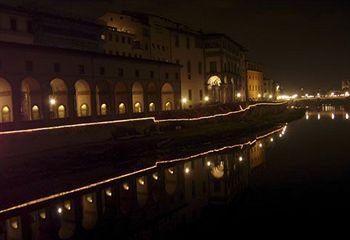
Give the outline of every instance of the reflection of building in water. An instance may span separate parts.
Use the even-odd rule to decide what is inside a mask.
[[[264,147],[263,149],[262,142],[258,141],[260,142],[258,142],[252,146],[249,150],[250,168],[253,169],[257,167],[262,164],[265,160]]]
[[[48,234],[54,236],[58,239],[67,239],[78,236],[98,227],[101,221],[108,222],[115,231],[105,234],[127,234],[127,230],[137,231],[151,221],[155,230],[162,232],[172,230],[178,226],[196,219],[201,213],[203,208],[210,203],[227,203],[244,190],[247,185],[251,169],[261,164],[264,160],[262,145],[258,142],[250,149],[246,147],[242,149],[238,148],[228,151],[208,155],[183,161],[174,162],[170,164],[160,164],[156,167],[140,172],[135,172],[110,182],[80,191],[73,194],[56,198],[52,201],[22,209],[21,213],[12,213],[6,216],[0,216],[0,239],[45,239]]]

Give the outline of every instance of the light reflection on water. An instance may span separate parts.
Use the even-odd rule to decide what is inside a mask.
[[[112,217],[125,218],[132,217],[136,222],[130,221],[128,229],[138,230],[134,228],[138,221],[145,218],[155,222],[157,232],[172,230],[178,226],[195,220],[208,204],[224,204],[233,199],[246,188],[251,172],[265,162],[265,150],[276,145],[281,138],[286,134],[287,125],[255,139],[243,143],[212,150],[189,157],[167,161],[161,161],[153,168],[143,172],[139,170],[134,174],[129,174],[125,177],[95,185],[91,189],[87,188],[82,189],[83,193],[79,196],[79,189],[74,192],[74,199],[68,194],[61,199],[62,195],[58,195],[57,199],[52,198],[39,202],[41,208],[35,210],[36,202],[31,203],[29,213],[33,217],[32,236],[40,236],[43,222],[53,218],[60,223],[59,236],[70,237],[75,234],[75,229],[91,230],[98,226],[97,222],[107,214],[119,215]],[[6,229],[9,221],[14,224],[21,224],[20,216],[11,216],[4,222],[0,222],[8,235],[18,231],[13,228]],[[97,202],[101,203],[102,212],[97,211]],[[123,232],[125,228],[118,228],[122,234],[130,234],[130,232]],[[77,216],[73,215],[75,209],[81,209]],[[113,202],[114,196],[118,196],[118,202]],[[50,218],[46,218],[46,214],[50,214]],[[38,218],[45,213],[45,217]],[[66,206],[69,201],[69,210]],[[75,200],[81,197],[81,201]],[[102,200],[97,198],[102,196]],[[2,213],[12,213],[6,211]]]

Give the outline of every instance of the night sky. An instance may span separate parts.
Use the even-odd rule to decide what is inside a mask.
[[[18,0],[0,0],[0,2],[29,4],[27,3],[34,2],[43,9],[49,9],[55,6],[55,11],[59,10],[93,18],[103,14],[106,10],[129,10],[140,11],[157,14],[205,31],[221,32],[227,34],[248,48],[250,59],[260,62],[264,65],[264,74],[280,83],[289,94],[302,87],[307,91],[318,91],[318,89],[340,89],[341,80],[350,79],[350,1],[324,0],[315,1],[289,0],[196,0],[111,0],[107,1],[99,0],[40,0],[36,1]]]

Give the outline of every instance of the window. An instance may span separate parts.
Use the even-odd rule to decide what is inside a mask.
[[[54,72],[56,73],[60,73],[61,69],[61,67],[59,63],[54,63]]]
[[[79,74],[85,74],[85,69],[84,65],[78,65],[78,70]]]
[[[154,71],[150,71],[150,78],[154,78]]]
[[[177,34],[175,37],[175,47],[179,47],[180,45],[179,37]]]
[[[140,75],[139,70],[135,70],[135,76],[138,78]]]
[[[105,73],[105,68],[104,67],[100,67],[100,75],[104,75]]]
[[[188,36],[186,39],[186,45],[187,49],[190,49],[190,39]]]
[[[1,113],[2,117],[2,122],[10,122],[11,120],[11,112],[9,107],[8,106],[4,106],[2,109]]]
[[[66,113],[65,106],[63,105],[59,105],[57,111],[58,109],[58,118],[65,118],[66,117]]]
[[[17,20],[13,18],[11,18],[10,21],[10,27],[12,31],[17,31]]]
[[[198,73],[201,74],[202,74],[202,62],[199,62],[198,65]]]
[[[107,105],[104,103],[103,103],[100,108],[100,112],[102,116],[108,115],[107,114]]]
[[[155,112],[155,104],[153,102],[149,104],[149,112]]]
[[[31,61],[26,61],[26,71],[28,72],[32,72],[33,70],[33,62]]]
[[[213,73],[217,72],[217,65],[216,61],[212,61],[211,63],[210,61],[210,72]]]
[[[119,77],[123,77],[124,73],[124,70],[122,68],[118,68],[118,75]]]
[[[192,91],[190,88],[188,91],[188,97],[191,102],[192,99]]]

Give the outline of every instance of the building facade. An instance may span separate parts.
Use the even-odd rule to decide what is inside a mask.
[[[247,97],[249,101],[258,101],[262,100],[264,88],[264,79],[263,74],[262,67],[260,64],[249,61],[247,63]]]
[[[263,81],[263,98],[266,100],[275,100],[277,96],[276,95],[276,82],[269,78],[264,78]]]
[[[0,109],[1,113],[0,122],[14,122],[55,119],[80,118],[86,117],[95,118],[104,116],[108,117],[129,117],[134,114],[180,109],[180,80],[179,75],[180,69],[179,65],[157,61],[107,55],[83,51],[22,44],[0,42]]]
[[[206,73],[206,84],[209,97],[215,102],[227,103],[235,101],[246,101],[246,59],[245,55],[246,49],[234,41],[224,34],[206,34],[204,38]]]

